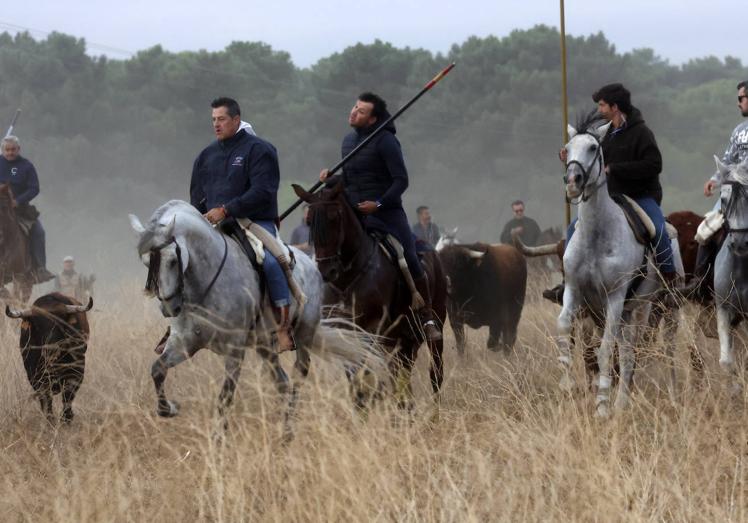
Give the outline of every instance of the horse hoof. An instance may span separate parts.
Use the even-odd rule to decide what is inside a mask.
[[[73,421],[74,415],[72,409],[64,409],[61,416],[61,421],[65,424],[69,424]]]
[[[159,402],[157,409],[157,414],[162,417],[173,417],[177,415],[179,411],[179,407],[178,403],[170,400],[166,400],[165,402]]]
[[[600,403],[597,407],[595,416],[599,419],[607,419],[609,416],[609,411],[608,406],[606,402],[602,403]]]

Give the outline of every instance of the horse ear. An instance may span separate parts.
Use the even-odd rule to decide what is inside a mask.
[[[140,235],[145,232],[145,228],[137,216],[133,214],[129,214],[128,216],[132,228],[136,233]]]
[[[577,131],[572,125],[568,124],[567,125],[567,131],[569,139],[570,139],[577,135]]]
[[[307,191],[297,184],[292,184],[292,187],[296,195],[302,200],[307,203],[311,200],[312,194]]]
[[[175,228],[176,220],[176,213],[168,224],[165,229],[164,234],[166,238],[170,238],[173,236]]]
[[[607,124],[595,128],[593,132],[599,140],[602,140],[605,136],[608,131],[608,130],[612,124],[612,122],[608,122]]]

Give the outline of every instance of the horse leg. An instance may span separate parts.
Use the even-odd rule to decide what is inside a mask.
[[[623,310],[623,304],[624,300],[622,296],[610,296],[606,313],[606,322],[601,344],[598,350],[598,389],[596,397],[596,412],[599,417],[607,417],[610,394],[611,382],[610,369],[613,349],[621,339],[621,321]],[[621,343],[618,343],[620,349]]]
[[[308,375],[310,368],[310,353],[304,348],[302,343],[297,343],[296,360],[293,369],[292,387],[287,409],[284,418],[284,441],[290,441],[293,437],[293,429],[292,422],[295,416],[297,406],[300,393],[300,387]]]
[[[676,367],[674,358],[675,352],[675,338],[677,334],[679,311],[671,308],[667,308],[662,315],[663,323],[663,338],[665,349],[665,354],[670,368],[669,370],[670,380],[669,395],[672,402],[676,401],[676,387],[677,383],[676,374]],[[691,356],[693,363],[693,351],[692,349]]]
[[[572,390],[574,386],[573,379],[571,375],[571,336],[572,326],[575,314],[576,305],[574,302],[574,298],[570,291],[570,287],[568,285],[564,291],[563,306],[561,312],[557,320],[557,328],[558,332],[556,340],[559,352],[558,360],[562,370],[562,376],[559,385],[561,389],[568,392]]]
[[[730,396],[735,397],[741,392],[741,386],[738,379],[738,371],[736,363],[733,344],[734,342],[733,337],[732,314],[729,308],[731,304],[725,304],[717,306],[717,323],[720,345],[720,356],[719,363],[722,369],[727,373],[730,380]]]
[[[619,363],[619,370],[620,376],[619,381],[618,392],[614,406],[617,411],[623,411],[629,406],[632,388],[635,363],[635,348],[637,341],[637,336],[639,325],[636,319],[632,320],[631,314],[624,312],[621,322],[621,341],[618,345]]]
[[[172,417],[178,414],[179,408],[178,403],[167,399],[165,394],[164,385],[168,370],[189,358],[187,351],[183,349],[176,349],[173,341],[174,335],[172,334],[163,353],[154,362],[151,369],[151,374],[157,394],[157,407],[156,411],[159,416],[166,417]]]
[[[218,400],[218,414],[224,421],[224,428],[226,428],[227,422],[225,419],[226,410],[232,405],[236,388],[239,378],[246,351],[244,348],[237,348],[229,351],[225,358],[225,378]]]
[[[493,352],[497,352],[500,350],[501,338],[501,332],[500,319],[494,318],[492,323],[489,326],[489,334],[487,342],[487,349]]]
[[[279,356],[277,352],[263,348],[259,348],[258,353],[263,360],[263,367],[276,385],[277,390],[280,395],[284,395],[288,393],[289,389],[289,379],[287,374],[279,362]]]
[[[417,342],[401,340],[401,350],[398,354],[395,364],[395,397],[398,408],[411,412],[414,408],[411,381],[412,369],[413,363],[412,350]]]

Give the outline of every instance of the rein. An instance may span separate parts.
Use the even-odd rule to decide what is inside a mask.
[[[183,293],[184,287],[184,271],[181,253],[181,249],[174,236],[166,242],[150,249],[150,257],[148,273],[145,288],[146,292],[154,295],[162,302],[166,302]],[[158,280],[160,271],[161,255],[161,250],[173,243],[175,245],[178,267],[178,280],[177,287],[171,295],[164,297],[160,295]],[[212,279],[197,301],[192,304],[197,305],[201,305],[204,300],[212,289],[219,276],[224,268],[228,253],[228,245],[225,235],[221,234],[224,244],[224,253],[220,264]]]
[[[583,133],[593,138],[597,144],[597,147],[595,155],[589,165],[586,167],[576,160],[572,160],[566,163],[566,172],[563,178],[564,182],[568,184],[568,171],[571,166],[577,165],[582,172],[581,194],[574,202],[574,199],[570,199],[570,204],[577,205],[581,202],[585,202],[589,199],[590,195],[586,194],[585,190],[589,181],[590,175],[590,171],[597,162],[598,166],[598,174],[595,180],[596,183],[600,178],[603,172],[602,157],[602,148],[600,140],[590,133]],[[607,180],[603,183],[607,183]]]

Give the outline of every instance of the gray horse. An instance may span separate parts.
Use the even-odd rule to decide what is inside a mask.
[[[725,221],[727,235],[715,261],[714,285],[717,311],[717,323],[720,345],[720,366],[729,373],[731,380],[731,393],[736,396],[741,390],[738,368],[735,359],[733,344],[733,331],[748,314],[748,160],[738,164],[727,166],[715,157],[721,184],[721,206]]]
[[[566,192],[569,199],[579,199],[577,229],[563,256],[566,282],[562,310],[558,318],[560,360],[564,373],[561,386],[568,389],[573,385],[569,371],[571,362],[570,339],[573,319],[578,312],[585,309],[603,330],[602,341],[597,353],[598,383],[596,401],[597,415],[607,417],[611,384],[611,359],[613,348],[618,345],[621,375],[615,409],[622,410],[629,404],[635,360],[634,349],[639,337],[639,326],[646,325],[651,306],[651,298],[662,284],[651,257],[636,239],[623,212],[608,194],[601,142],[611,124],[599,125],[601,121],[590,115],[576,129],[569,126],[570,141],[566,146],[568,157],[566,176]],[[672,357],[674,346],[673,335],[666,335],[665,340],[667,357]]]
[[[136,216],[130,215],[131,226],[139,235],[138,251],[149,272],[146,290],[158,298],[164,316],[171,318],[170,335],[162,353],[152,366],[152,376],[158,397],[157,414],[168,417],[178,414],[178,404],[167,399],[164,388],[167,370],[190,358],[199,350],[206,347],[225,358],[225,379],[219,398],[219,412],[222,416],[232,401],[247,348],[256,346],[282,394],[288,392],[288,378],[273,348],[272,335],[275,325],[268,299],[262,296],[259,275],[253,268],[238,243],[213,228],[196,209],[184,201],[172,200],[158,208],[144,227]],[[385,368],[384,360],[373,344],[367,345],[361,342],[372,340],[356,332],[341,330],[320,322],[323,281],[313,261],[298,249],[291,248],[297,260],[293,273],[308,300],[304,306],[294,303],[291,310],[297,347],[294,371],[301,379],[309,373],[310,351],[353,365]],[[298,394],[298,380],[294,380],[287,417],[292,413]]]

